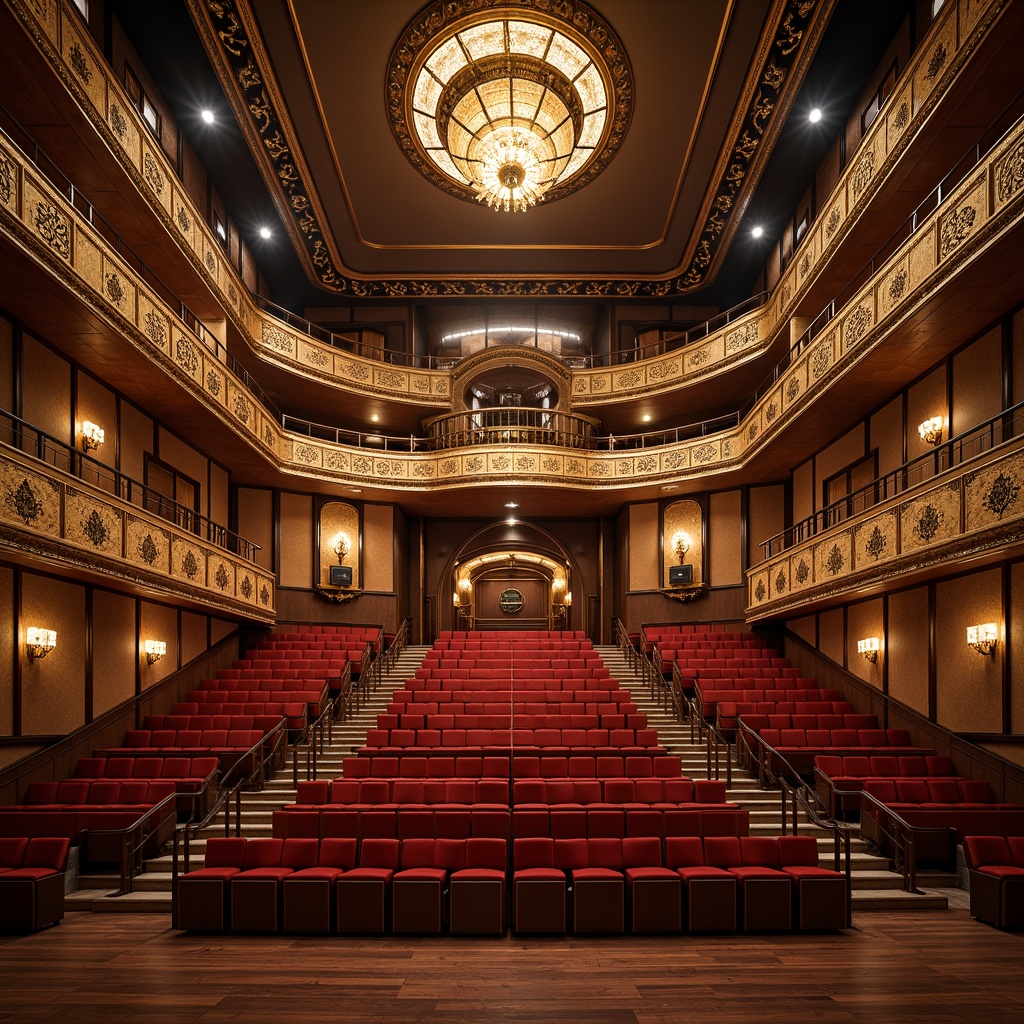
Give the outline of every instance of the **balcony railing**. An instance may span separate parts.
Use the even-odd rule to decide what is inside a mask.
[[[939,445],[934,450],[908,461],[898,468],[876,479],[771,538],[761,544],[764,559],[769,559],[828,530],[861,513],[909,490],[947,470],[959,466],[1005,442],[1024,434],[1024,403],[1019,403]]]
[[[119,499],[151,513],[204,540],[251,563],[261,546],[244,538],[196,511],[171,499],[155,490],[112,468],[8,412],[0,411],[0,442],[102,490]]]

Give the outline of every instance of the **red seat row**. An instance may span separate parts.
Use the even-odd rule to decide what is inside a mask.
[[[366,731],[366,747],[540,747],[595,748],[659,747],[657,730],[624,728],[618,729],[545,729],[516,728],[492,729],[487,728],[405,729],[372,728]]]
[[[514,727],[524,729],[642,729],[647,728],[647,714],[576,714],[566,713],[534,714],[514,714],[507,710],[503,713],[441,713],[417,714],[402,712],[388,712],[377,715],[377,729],[508,729]]]
[[[282,809],[272,813],[272,834],[278,838],[326,838],[339,837],[363,840],[370,838],[510,838],[512,834],[512,819],[508,808],[477,806],[471,807],[416,805],[406,805],[402,807],[350,809],[308,806]]]
[[[951,757],[936,755],[911,755],[897,756],[877,755],[817,755],[814,760],[814,770],[818,794],[833,816],[841,813],[854,812],[859,816],[860,804],[859,794],[865,780],[875,778],[896,780],[902,778],[959,778]],[[843,793],[854,793],[845,797]]]
[[[178,796],[176,803],[178,812],[183,816],[201,818],[208,809],[218,771],[217,757],[201,756],[196,757],[91,757],[78,759],[75,771],[75,779],[161,779],[173,782]]]
[[[431,699],[424,699],[420,696],[406,691],[394,691],[390,697],[385,713],[426,715],[435,714],[472,714],[479,715],[510,714],[515,718],[521,715],[545,715],[549,714],[594,715],[601,717],[612,715],[634,715],[639,714],[637,704],[633,700],[602,701],[594,700],[556,699],[554,693],[563,691],[553,691],[552,699],[540,701],[519,699],[510,701],[448,699],[446,695],[434,693]]]
[[[19,836],[0,838],[0,931],[30,932],[59,922],[64,915],[65,875],[70,846],[68,838],[37,838]]]
[[[964,837],[964,849],[969,878],[970,898],[970,912],[973,917],[1004,929],[1024,929],[1024,836],[970,835]]]
[[[349,779],[370,777],[443,778],[447,777],[524,779],[529,778],[681,778],[681,760],[678,756],[642,754],[625,757],[621,755],[525,756],[458,756],[436,753],[432,756],[412,755],[397,757],[379,755],[345,758],[343,762],[344,777]]]
[[[843,874],[820,867],[816,842],[812,837],[792,836],[775,838],[745,837],[673,838],[666,840],[664,854],[649,840],[514,840],[512,887],[513,921],[517,933],[614,933],[624,931],[627,919],[635,932],[772,931],[807,930],[839,929],[848,926],[848,882]]]

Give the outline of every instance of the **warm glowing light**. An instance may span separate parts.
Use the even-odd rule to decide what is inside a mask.
[[[921,439],[925,442],[932,445],[939,445],[942,440],[944,421],[942,416],[935,416],[922,422],[918,428]]]
[[[347,533],[342,532],[335,536],[333,543],[333,549],[338,558],[339,564],[343,564],[344,558],[351,550],[351,540]]]
[[[147,662],[151,665],[165,656],[166,652],[166,642],[158,640],[149,639],[144,641],[144,652],[146,656]]]
[[[989,656],[993,655],[997,644],[999,631],[996,623],[992,622],[967,627],[967,644],[980,654]]]
[[[83,450],[87,451],[96,450],[104,443],[105,437],[105,431],[98,425],[90,421],[83,421],[81,429],[81,441]]]
[[[692,539],[689,534],[684,531],[677,531],[672,538],[672,548],[679,560],[680,565],[684,564],[684,558],[687,552],[692,545]]]
[[[858,640],[858,653],[872,664],[876,663],[880,647],[880,641],[878,637],[869,637]]]
[[[40,659],[46,656],[56,645],[57,636],[55,631],[37,627],[27,627],[26,632],[26,646],[31,659]]]

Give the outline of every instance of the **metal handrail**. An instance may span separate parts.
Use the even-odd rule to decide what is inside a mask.
[[[0,446],[8,447],[102,489],[123,501],[155,514],[250,562],[262,546],[244,538],[193,509],[189,508],[83,452],[9,412],[0,409],[0,432],[6,430],[10,436],[10,441],[0,440]],[[26,449],[26,445],[34,446],[34,452]]]
[[[909,460],[896,469],[888,472],[761,543],[764,559],[768,559],[850,518],[900,494],[926,480],[931,480],[984,454],[1024,433],[1024,402],[1020,402],[938,445],[931,451]]]
[[[119,829],[84,829],[84,842],[88,844],[88,836],[95,835],[121,836],[120,886],[116,895],[123,895],[132,891],[132,877],[141,871],[142,865],[140,854],[146,841],[152,833],[152,828],[147,829],[146,824],[168,804],[175,805],[178,793],[172,792],[142,813],[140,817],[129,825]],[[133,845],[131,840],[132,836],[137,837]],[[171,815],[165,815],[163,821]]]

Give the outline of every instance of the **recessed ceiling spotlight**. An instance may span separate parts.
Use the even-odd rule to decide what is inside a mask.
[[[259,230],[259,234],[261,238],[266,239],[270,239],[272,235],[270,228],[266,226],[262,226]]]
[[[508,525],[513,526],[517,524],[517,520],[513,517],[509,517],[506,521]]]
[[[370,418],[372,422],[376,423],[379,421],[379,417],[377,413],[373,413]]]
[[[751,232],[752,236],[757,239],[763,236],[764,230],[762,226],[758,225],[753,228]]]
[[[352,487],[348,489],[351,493],[356,494],[362,493],[362,488]]]
[[[808,115],[808,120],[812,123],[817,123],[821,121],[822,115],[821,109],[816,107],[811,109]]]
[[[651,417],[652,418],[650,414],[644,414],[642,418],[643,422],[647,423],[651,421]]]
[[[661,486],[661,490],[665,492],[677,491],[679,488],[679,484],[666,484]]]
[[[511,509],[519,508],[518,503],[514,502],[507,502],[504,507]]]
[[[215,121],[215,116],[213,112],[208,109],[201,110],[201,117],[204,123],[209,124],[213,124]]]

